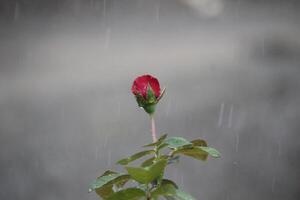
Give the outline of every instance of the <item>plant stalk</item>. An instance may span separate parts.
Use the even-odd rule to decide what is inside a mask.
[[[150,115],[151,123],[151,129],[153,142],[156,142],[157,141],[156,130],[154,116],[153,114]]]

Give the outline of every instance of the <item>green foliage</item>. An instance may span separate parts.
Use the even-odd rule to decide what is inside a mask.
[[[215,149],[208,146],[205,140],[199,139],[189,141],[182,137],[171,137],[167,138],[167,134],[162,135],[156,142],[156,136],[155,125],[153,115],[155,111],[157,103],[161,100],[165,92],[165,87],[160,93],[160,86],[158,80],[154,77],[148,74],[135,78],[135,80],[132,86],[132,91],[138,103],[139,107],[141,107],[150,115],[151,119],[152,134],[154,142],[143,146],[150,149],[141,151],[130,156],[117,161],[117,164],[123,165],[127,173],[122,173],[111,171],[107,171],[95,180],[89,187],[89,191],[95,191],[103,200],[158,200],[163,198],[167,200],[194,200],[196,199],[189,194],[184,192],[171,180],[165,179],[164,176],[167,165],[178,163],[181,156],[187,156],[194,159],[204,161],[210,156],[214,158],[220,157],[220,153]],[[141,161],[138,166],[132,166],[132,162],[137,160]],[[129,182],[132,184],[125,184]]]
[[[221,155],[216,149],[209,147],[194,147],[197,148],[201,149],[201,150],[206,152],[211,156],[215,158],[219,158]]]
[[[165,166],[166,168],[167,160],[165,159],[160,159],[153,164],[149,166],[145,167],[125,167],[131,177],[131,178],[140,183],[147,184],[151,182],[161,176],[164,172]]]
[[[143,146],[143,147],[147,147],[158,146],[163,143],[163,141],[167,138],[167,134],[165,134],[161,136],[157,141],[158,142],[151,143]]]
[[[155,151],[153,150],[149,150],[145,151],[139,152],[129,157],[122,159],[116,162],[119,164],[124,165],[130,164],[129,163],[138,159],[142,157],[150,154],[155,153]]]
[[[175,195],[174,196],[178,198],[180,200],[197,200],[189,194],[180,190],[177,190]]]
[[[208,153],[204,151],[197,147],[194,147],[190,148],[184,148],[176,150],[172,152],[172,155],[179,154],[180,154],[191,157],[198,160],[203,160],[203,161],[207,160],[208,154]]]
[[[177,191],[178,187],[173,181],[165,179],[163,179],[159,187],[157,187],[152,193],[151,191],[151,196],[155,198],[159,197],[160,196],[174,196],[176,193],[176,189]]]
[[[107,200],[136,200],[145,199],[145,191],[141,190],[143,189],[133,188],[129,188],[122,190],[115,193],[114,194],[107,198]]]
[[[180,148],[186,146],[191,146],[192,144],[192,143],[181,137],[172,137],[167,139],[163,142],[168,145],[169,148],[173,148],[175,149]]]
[[[114,184],[117,187],[121,187],[130,179],[130,175],[121,173],[119,173],[108,170],[109,171],[107,171],[99,177],[90,185],[89,189],[90,193],[91,191],[95,191],[98,195],[104,199],[108,197],[113,193],[114,193],[113,188]]]
[[[190,142],[194,145],[192,146],[203,146],[207,147],[207,145],[206,141],[205,141],[201,139],[197,139]]]
[[[144,161],[141,165],[141,167],[146,167],[152,165],[156,157],[152,157]]]
[[[167,134],[163,134],[156,142],[142,146],[151,149],[139,152],[118,161],[117,163],[124,166],[127,172],[128,173],[120,173],[112,171],[107,171],[95,180],[89,187],[89,191],[95,191],[103,200],[157,200],[163,198],[167,200],[195,200],[195,198],[179,189],[177,185],[172,181],[164,178],[164,173],[167,165],[169,164],[178,163],[180,156],[187,156],[194,159],[204,161],[210,156],[214,158],[220,157],[220,153],[216,149],[209,147],[205,141],[200,139],[189,141],[181,137],[173,137],[167,138]],[[152,157],[142,160],[139,166],[126,166],[132,162],[143,158],[148,155]],[[134,187],[126,188],[126,184],[128,181],[133,182]],[[164,148],[167,148],[164,155],[161,151]]]
[[[195,198],[188,194],[178,189],[178,187],[173,181],[164,179],[161,184],[157,189],[152,192],[151,191],[151,195],[154,199],[160,196],[168,197],[165,199],[171,199],[188,200],[195,200]],[[176,198],[173,198],[174,197]]]

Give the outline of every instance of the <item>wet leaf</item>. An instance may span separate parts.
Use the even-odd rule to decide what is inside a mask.
[[[178,190],[177,189],[176,194],[175,196],[181,200],[197,200],[189,194],[180,190]]]
[[[155,153],[155,151],[153,150],[149,150],[145,151],[139,152],[129,157],[122,159],[118,161],[117,160],[117,164],[126,165],[131,162],[136,160],[142,157],[150,154]]]
[[[190,142],[194,145],[192,146],[202,146],[207,147],[207,145],[206,141],[205,141],[201,139],[197,139]]]
[[[108,198],[106,199],[109,200],[143,200],[141,199],[145,200],[146,195],[144,191],[140,189],[136,188],[128,188],[123,190],[122,190],[115,193]]]
[[[166,144],[168,144],[168,147],[177,149],[178,148],[185,146],[188,146],[193,144],[191,143],[185,139],[181,137],[172,137],[167,139],[163,142]]]
[[[207,159],[208,155],[208,153],[207,152],[202,150],[202,149],[195,147],[191,148],[185,148],[177,150],[176,150],[171,154],[173,155],[178,154],[182,154],[186,156],[187,156],[200,160],[205,161]]]
[[[155,179],[159,178],[164,172],[165,166],[166,168],[167,161],[166,159],[162,159],[155,162],[155,163],[148,167],[125,167],[132,179],[133,179],[140,183],[149,183]]]
[[[141,165],[141,167],[147,167],[153,164],[153,162],[155,159],[155,157],[151,157],[153,158],[150,158],[144,161]]]
[[[113,193],[113,189],[112,188],[114,184],[118,185],[119,184],[125,184],[130,178],[131,177],[127,174],[124,174],[118,173],[111,171],[106,171],[104,174],[99,177],[90,185],[89,189],[90,193],[91,191],[95,191],[97,194],[103,198],[107,198],[109,196]]]
[[[114,193],[113,189],[113,185],[107,185],[109,186],[104,186],[100,188],[95,189],[95,191],[98,195],[104,199],[108,198],[108,197]]]
[[[219,158],[221,155],[216,149],[209,147],[196,147],[200,149],[201,149],[201,150],[206,152],[211,156],[215,158]]]
[[[158,151],[164,148],[164,147],[168,147],[169,145],[165,143],[163,143],[157,146],[157,151]]]
[[[164,196],[165,199],[169,200],[173,200],[177,199],[182,200],[195,200],[195,198],[188,194],[178,189],[177,185],[172,181],[170,180],[164,179],[159,187],[150,194],[155,198],[157,198],[160,196]]]
[[[167,134],[163,134],[156,142],[145,145],[143,147],[160,146],[158,145],[162,144],[163,141],[167,138]]]
[[[173,181],[167,179],[163,179],[159,187],[152,192],[151,193],[151,197],[152,195],[155,199],[156,198],[160,196],[172,196],[176,194],[176,191],[178,187],[177,186]]]

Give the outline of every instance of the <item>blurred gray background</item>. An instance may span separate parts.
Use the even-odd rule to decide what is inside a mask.
[[[179,164],[168,167],[167,176],[175,180],[183,189],[201,200],[298,200],[300,196],[300,28],[300,2],[296,0],[117,0],[0,0],[0,196],[0,200],[93,200],[98,199],[95,193],[88,193],[88,184],[107,169],[122,170],[114,161],[142,149],[141,146],[151,141],[149,117],[138,107],[130,90],[132,82],[136,76],[147,73],[157,76],[163,86],[167,86],[166,95],[158,105],[156,118],[158,131],[173,136],[182,136],[189,139],[202,138],[222,153],[221,159],[209,159],[206,163],[183,158]]]

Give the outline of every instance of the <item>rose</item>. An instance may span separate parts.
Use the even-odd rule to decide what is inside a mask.
[[[131,156],[121,159],[117,163],[121,165],[125,165],[128,174],[115,172],[110,170],[107,170],[90,185],[89,191],[95,191],[101,198],[109,200],[124,199],[160,199],[163,197],[166,199],[183,199],[196,200],[194,197],[180,190],[172,180],[164,179],[165,170],[167,165],[174,163],[179,161],[179,156],[184,155],[199,160],[206,160],[208,155],[215,157],[219,157],[220,153],[215,149],[207,146],[207,143],[201,139],[197,139],[190,142],[184,138],[180,137],[171,137],[167,138],[167,133],[157,139],[154,117],[155,107],[164,94],[164,90],[160,91],[160,85],[157,79],[150,75],[143,75],[135,79],[132,86],[132,91],[140,107],[143,107],[148,114],[151,120],[151,129],[153,142],[142,147],[152,148],[136,153]],[[140,164],[140,166],[136,167],[128,165],[130,163],[134,161],[150,154],[153,156]],[[132,181],[135,183],[128,187],[125,186],[128,181]],[[160,151],[164,148],[170,149],[165,153]]]
[[[144,75],[137,77],[134,81],[131,89],[133,94],[135,95],[138,105],[143,108],[147,113],[151,115],[155,112],[155,107],[156,105],[162,97],[164,93],[164,90],[161,91],[159,81],[154,77],[150,75]]]

